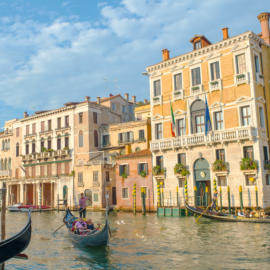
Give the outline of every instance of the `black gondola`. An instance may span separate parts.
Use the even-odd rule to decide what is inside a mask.
[[[226,214],[221,214],[207,210],[207,211],[203,209],[196,207],[192,207],[187,204],[185,204],[187,210],[197,215],[207,218],[221,221],[230,222],[238,222],[257,223],[270,223],[270,219],[268,218],[259,218],[247,217],[243,217]]]
[[[31,215],[29,212],[28,221],[25,227],[18,233],[10,238],[4,240],[0,242],[0,264],[1,264],[10,259],[21,253],[22,251],[26,249],[31,239]]]

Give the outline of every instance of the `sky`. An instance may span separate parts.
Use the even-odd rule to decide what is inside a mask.
[[[16,118],[22,118],[24,110],[31,114],[36,111],[56,108],[69,101],[82,101],[86,95],[95,101],[97,96],[106,96],[110,94],[127,93],[137,96],[137,100],[142,100],[149,97],[149,82],[147,76],[142,75],[146,67],[161,61],[161,49],[168,48],[172,57],[188,52],[192,49],[189,40],[196,34],[203,34],[213,43],[222,40],[222,27],[229,27],[229,35],[234,36],[249,30],[257,33],[261,31],[257,15],[261,12],[270,12],[270,0],[264,0],[153,0],[21,0],[0,0],[0,126],[3,127],[4,121]]]

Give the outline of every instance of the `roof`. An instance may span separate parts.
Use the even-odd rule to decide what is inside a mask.
[[[211,42],[203,35],[196,35],[189,41],[192,43],[195,41],[193,40],[199,39],[203,39],[208,43],[211,45]]]
[[[115,95],[113,95],[109,97],[105,97],[100,99],[100,102],[104,102],[115,98],[118,97],[123,97],[119,94]]]
[[[116,159],[122,159],[135,158],[147,156],[152,156],[152,154],[150,150],[148,149],[143,150],[139,151],[124,155],[116,157]]]

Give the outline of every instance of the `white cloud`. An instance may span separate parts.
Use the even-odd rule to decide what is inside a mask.
[[[112,93],[130,91],[130,95],[136,95],[142,98],[149,96],[148,80],[140,74],[145,67],[161,60],[161,49],[166,48],[171,50],[172,56],[185,52],[191,48],[189,41],[194,34],[204,34],[214,42],[221,39],[221,28],[225,26],[232,28],[231,33],[237,34],[247,30],[254,30],[259,32],[259,24],[256,17],[264,3],[260,7],[258,3],[250,4],[243,13],[237,9],[246,2],[241,0],[237,6],[233,0],[229,0],[224,3],[212,0],[199,1],[151,0],[123,0],[118,7],[104,3],[100,4],[101,17],[99,21],[95,22],[78,21],[78,19],[60,18],[50,23],[45,24],[40,22],[7,17],[2,18],[0,28],[0,90],[1,100],[7,104],[16,108],[36,110],[59,106],[70,100],[81,100],[85,94],[94,97]],[[118,89],[115,82],[117,79]]]

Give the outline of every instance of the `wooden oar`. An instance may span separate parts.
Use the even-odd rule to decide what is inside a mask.
[[[198,221],[204,213],[206,213],[209,208],[211,205],[211,203],[210,203],[207,208],[203,211],[199,217],[197,217],[195,221],[196,221],[197,224],[198,222]]]
[[[54,234],[55,233],[66,224],[64,223],[56,229],[53,233]],[[79,213],[86,209],[85,207],[84,209],[80,210]]]

